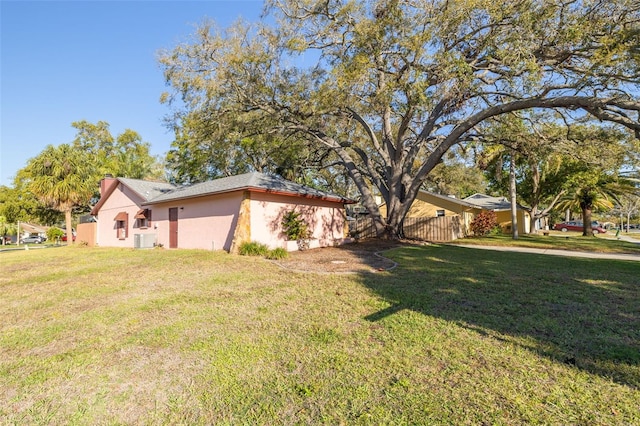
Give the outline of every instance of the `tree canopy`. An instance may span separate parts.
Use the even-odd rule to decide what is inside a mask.
[[[87,205],[95,190],[97,180],[95,170],[91,167],[92,163],[90,155],[82,150],[76,149],[66,143],[56,147],[49,145],[41,154],[30,160],[27,168],[30,178],[28,186],[30,191],[43,204],[55,210],[65,213],[65,220],[67,232],[72,228],[72,209],[76,206]],[[72,244],[74,239],[69,236],[66,244]]]
[[[109,123],[102,121],[91,123],[83,120],[72,123],[72,127],[77,129],[76,137],[71,143],[58,146],[49,145],[37,156],[29,160],[28,164],[17,172],[12,188],[0,186],[0,213],[8,222],[31,221],[48,225],[59,224],[63,214],[86,214],[98,196],[99,181],[106,174],[139,179],[164,177],[164,167],[160,160],[149,154],[150,144],[143,141],[138,133],[128,128],[114,138],[109,129]],[[85,187],[91,190],[90,196],[86,199],[84,191]]]
[[[114,138],[109,129],[109,123],[102,121],[91,123],[85,120],[71,123],[77,130],[76,136],[72,143],[73,147],[88,153],[93,159],[94,166],[99,175],[111,174],[115,176],[137,179],[148,177],[163,178],[164,174],[159,159],[153,157],[150,153],[150,144],[143,141],[141,136],[134,130],[126,129]]]
[[[326,150],[325,158],[341,165],[358,188],[362,201],[375,220],[378,235],[400,236],[401,224],[419,189],[450,148],[477,139],[478,125],[502,114],[529,109],[554,109],[567,123],[584,118],[584,114],[633,129],[640,135],[640,104],[634,92],[640,77],[640,5],[636,0],[590,1],[550,1],[518,0],[514,2],[421,0],[352,1],[346,0],[269,0],[262,23],[241,23],[222,31],[209,21],[202,24],[191,40],[161,54],[160,61],[171,89],[162,99],[176,107],[170,121],[175,129],[197,129],[196,138],[204,134],[224,144],[223,151],[233,151],[244,137],[258,134],[270,135],[279,141],[296,141],[311,150]],[[385,202],[387,215],[382,217],[373,197],[380,194]],[[182,154],[198,155],[198,146]]]
[[[509,187],[509,171],[512,161],[515,162],[518,199],[529,205],[532,230],[536,220],[548,216],[564,196],[575,193],[577,189],[586,184],[588,175],[598,175],[607,176],[606,180],[613,182],[619,180],[620,172],[632,165],[628,153],[634,151],[634,144],[627,132],[608,126],[580,123],[568,127],[557,125],[549,115],[537,115],[509,114],[493,119],[485,133],[485,144],[480,156],[479,165],[485,172],[492,190],[502,193],[507,192]],[[623,185],[618,188],[625,191],[626,187]]]

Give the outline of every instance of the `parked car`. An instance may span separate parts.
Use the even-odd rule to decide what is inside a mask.
[[[25,237],[20,240],[21,244],[29,244],[31,243],[40,244],[47,240],[43,237],[38,235],[30,235],[32,236]]]
[[[576,231],[583,232],[583,221],[569,221],[556,224],[554,227],[555,230],[559,230],[563,232],[572,231]],[[606,229],[601,226],[598,222],[592,222],[592,231],[594,234],[603,233],[607,233]]]
[[[66,242],[67,240],[67,236],[65,233],[61,238],[62,241]],[[73,241],[77,240],[76,239],[76,235],[74,233],[73,235]]]

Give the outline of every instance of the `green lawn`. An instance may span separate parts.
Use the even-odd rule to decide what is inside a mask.
[[[615,233],[611,233],[589,237],[583,237],[579,232],[571,232],[563,233],[559,231],[551,231],[549,236],[530,234],[524,235],[520,235],[518,239],[514,240],[511,235],[506,234],[485,236],[481,237],[460,239],[453,242],[455,244],[490,245],[501,246],[510,246],[579,251],[609,253],[623,253],[636,254],[640,256],[640,234],[636,233],[623,236],[627,237],[631,236],[632,241],[619,240],[615,237]]]
[[[401,264],[393,271],[360,275],[325,275],[287,272],[266,260],[205,251],[127,250],[68,247],[1,253],[0,309],[0,424],[584,424],[621,425],[640,424],[640,263],[485,251],[453,246],[429,246],[398,248],[386,254]]]

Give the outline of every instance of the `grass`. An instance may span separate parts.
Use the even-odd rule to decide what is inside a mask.
[[[288,272],[261,258],[188,250],[124,250],[68,247],[3,253],[0,286],[0,424],[536,424],[640,424],[640,270],[638,262],[566,258],[433,245],[396,249],[386,254],[401,265],[391,272],[357,275],[321,275]]]
[[[572,232],[563,233],[561,232],[551,231],[549,236],[531,234],[521,235],[516,241],[509,235],[505,234],[466,238],[454,241],[453,243],[479,245],[511,246],[518,247],[530,247],[534,248],[579,251],[607,253],[623,253],[636,254],[640,255],[640,234],[631,234],[637,236],[637,242],[631,242],[617,239],[612,235],[601,235],[590,237],[583,237],[580,233]]]

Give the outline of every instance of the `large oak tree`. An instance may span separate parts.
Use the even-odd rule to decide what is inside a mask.
[[[586,114],[640,131],[640,103],[635,96],[640,75],[640,5],[637,0],[573,1],[405,0],[358,1],[338,0],[268,0],[263,21],[254,25],[239,23],[225,31],[205,22],[190,41],[161,54],[160,59],[171,91],[162,97],[176,108],[170,121],[177,130],[188,126],[195,141],[205,133],[211,140],[224,141],[223,149],[232,150],[244,136],[259,133],[277,136],[277,141],[289,138],[326,151],[346,170],[361,194],[361,202],[371,211],[379,236],[398,237],[402,232],[402,221],[426,178],[450,148],[472,139],[479,124],[505,113],[536,108],[563,110],[568,122]],[[374,200],[379,193],[388,207],[383,218]]]

